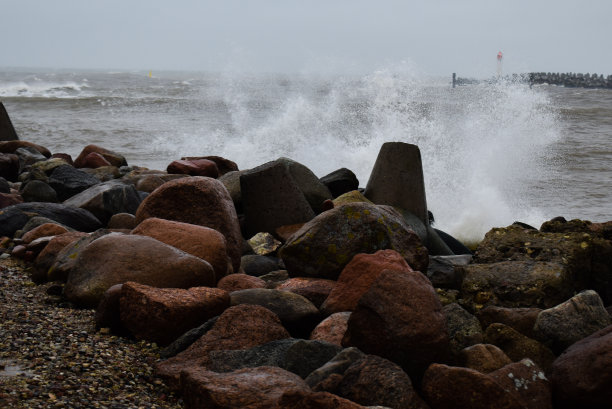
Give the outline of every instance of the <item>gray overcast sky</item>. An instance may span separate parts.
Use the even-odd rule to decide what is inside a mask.
[[[372,0],[258,0],[201,0],[0,0],[0,67],[99,68],[103,69],[172,70],[228,70],[286,72],[368,71],[403,61],[413,64],[420,73],[448,76],[453,70],[464,76],[489,76],[495,73],[497,51],[504,51],[504,73],[533,71],[590,72],[612,74],[611,28],[612,0],[430,0],[426,1]]]

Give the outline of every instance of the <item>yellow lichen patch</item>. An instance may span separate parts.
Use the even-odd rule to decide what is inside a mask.
[[[350,241],[351,240],[355,238],[355,234],[353,232],[349,232],[347,235],[347,237]]]
[[[492,298],[492,294],[489,292],[485,292],[481,291],[477,293],[474,299],[476,303],[480,304],[484,304]]]
[[[337,250],[337,246],[334,244],[329,244],[328,247],[328,253],[335,254],[336,254]]]
[[[586,249],[589,245],[588,243],[583,241],[584,242],[581,242],[580,246],[582,249]]]
[[[78,253],[72,253],[74,254],[70,254],[68,257],[71,259],[75,259],[77,257]]]

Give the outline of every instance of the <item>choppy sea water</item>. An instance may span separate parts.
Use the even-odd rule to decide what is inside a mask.
[[[86,144],[98,144],[126,155],[129,164],[161,169],[182,156],[219,155],[234,160],[242,170],[285,156],[301,162],[321,177],[343,166],[353,170],[364,188],[381,145],[388,141],[402,141],[417,144],[422,151],[428,206],[434,214],[437,227],[467,241],[479,240],[491,227],[504,226],[518,220],[537,226],[555,216],[603,221],[612,220],[612,91],[505,83],[451,87],[449,78],[428,78],[403,69],[389,68],[361,76],[265,75],[159,72],[150,77],[148,72],[48,71],[0,70],[0,96],[21,139],[44,145],[54,152],[64,152],[76,156]]]

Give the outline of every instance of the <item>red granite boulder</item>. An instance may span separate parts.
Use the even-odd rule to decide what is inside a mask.
[[[108,166],[112,166],[110,162],[102,155],[96,152],[91,152],[84,157],[80,159],[78,167],[83,168],[88,168],[95,169],[101,167]]]
[[[34,262],[33,280],[36,282],[43,282],[49,280],[48,272],[55,261],[57,256],[65,247],[79,239],[88,236],[88,233],[78,232],[67,232],[62,234],[61,234],[54,237],[37,256]]]
[[[612,325],[611,325],[577,342],[570,347],[553,362],[551,378],[553,390],[553,399],[555,408],[566,409],[573,408],[598,409],[609,408],[612,401],[612,352]]]
[[[228,269],[232,267],[228,260],[225,237],[218,231],[207,227],[191,224],[161,219],[152,217],[141,222],[131,233],[151,237],[209,262],[215,271],[216,281],[227,275]]]
[[[223,184],[215,179],[204,177],[189,177],[166,182],[151,193],[141,204],[136,213],[136,223],[140,224],[143,220],[153,217],[208,227],[217,230],[225,236],[228,256],[231,258],[233,271],[239,271],[243,240],[237,215],[232,200]]]
[[[269,342],[290,337],[286,329],[282,326],[278,316],[266,308],[255,305],[237,305],[229,308],[222,313],[211,329],[185,350],[175,356],[157,364],[156,369],[157,375],[161,377],[173,388],[178,388],[180,373],[191,367],[205,367],[210,361],[209,352],[219,350],[227,350],[246,349]]]
[[[219,175],[219,171],[215,162],[205,159],[196,159],[192,160],[177,160],[170,163],[166,169],[169,174],[182,174],[194,176],[204,176],[213,178],[217,178]]]
[[[414,379],[418,379],[428,365],[434,362],[445,362],[449,357],[449,336],[446,325],[446,321],[439,298],[428,279],[421,272],[384,270],[359,301],[348,322],[348,328],[342,343],[345,346],[354,346],[366,353],[382,356],[398,364]]]
[[[284,394],[273,408],[274,409],[366,409],[365,407],[356,403],[328,392],[307,392],[289,391]]]
[[[224,277],[217,283],[217,287],[229,292],[237,291],[252,288],[266,288],[266,282],[260,278],[253,276],[245,274],[238,273],[236,274],[231,274]]]
[[[382,272],[383,270],[406,271],[413,271],[405,260],[396,250],[380,250],[372,254],[356,254],[349,263],[345,266],[340,275],[335,286],[325,301],[321,306],[321,311],[326,314],[330,314],[345,311],[353,311],[357,305],[358,301],[369,288]]]
[[[49,236],[56,236],[68,232],[66,228],[58,224],[52,223],[45,223],[29,231],[22,236],[23,243],[27,244],[39,238]]]
[[[460,354],[459,358],[461,365],[467,368],[473,369],[483,373],[490,373],[507,365],[513,363],[510,359],[501,349],[494,345],[488,344],[476,344],[463,349]]]
[[[553,409],[552,402],[551,386],[549,381],[541,369],[532,361],[528,359],[524,359],[519,362],[509,364],[493,372],[488,375],[511,394],[515,396],[518,401],[522,403],[524,408],[529,409]]]
[[[187,331],[204,323],[209,319],[220,314],[229,307],[229,295],[226,291],[215,288],[201,287],[196,287],[188,289],[166,288],[157,288],[132,282],[123,283],[120,300],[120,315],[123,326],[131,332],[136,338],[155,342],[161,345],[167,345]]]
[[[79,168],[89,167],[87,164],[86,159],[91,153],[95,153],[103,157],[107,163],[113,166],[119,167],[128,165],[124,156],[112,151],[96,145],[90,144],[83,148],[83,149],[74,162],[74,167]]]
[[[310,335],[309,339],[314,340],[326,341],[333,344],[342,345],[342,340],[346,332],[348,326],[348,322],[351,312],[339,312],[331,315],[319,323],[313,330]]]

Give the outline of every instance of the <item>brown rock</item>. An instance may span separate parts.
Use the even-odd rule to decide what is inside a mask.
[[[143,201],[136,213],[136,223],[140,224],[143,220],[153,217],[204,226],[217,230],[225,236],[228,256],[231,258],[233,271],[239,271],[242,245],[243,240],[237,215],[233,203],[229,194],[222,183],[215,179],[204,177],[189,177],[168,182],[158,188]]]
[[[11,154],[15,152],[18,148],[33,148],[39,152],[48,159],[51,155],[50,151],[46,148],[40,145],[31,142],[19,140],[14,140],[12,141],[0,141],[0,153],[7,153]]]
[[[194,176],[204,176],[213,178],[217,178],[219,175],[219,171],[215,162],[205,159],[194,159],[192,160],[178,160],[170,163],[167,168],[167,172],[170,174],[182,174]]]
[[[88,236],[88,233],[78,232],[68,232],[61,234],[54,237],[37,256],[34,262],[33,282],[43,282],[48,281],[51,277],[48,276],[48,272],[55,260],[57,256],[65,247],[79,239],[79,238]]]
[[[547,373],[550,373],[550,369],[555,357],[551,350],[539,342],[523,335],[510,327],[500,323],[496,323],[489,326],[485,332],[485,342],[491,344],[498,346],[514,362],[527,358],[533,361]]]
[[[132,231],[132,234],[145,235],[156,239],[167,244],[177,248],[187,253],[207,261],[215,269],[216,282],[227,274],[228,270],[228,260],[225,237],[218,231],[207,227],[186,223],[172,221],[152,217],[144,220]]]
[[[490,373],[507,365],[512,363],[511,359],[500,349],[497,346],[489,344],[477,344],[463,349],[460,354],[461,365],[467,368],[473,369],[483,373]]]
[[[96,308],[95,319],[96,328],[109,328],[114,334],[129,334],[121,322],[120,311],[120,301],[123,284],[116,284],[108,289],[104,294]]]
[[[181,373],[181,386],[186,408],[227,409],[239,408],[260,409],[268,409],[274,406],[284,393],[290,392],[309,393],[310,389],[300,377],[281,368],[264,366],[255,368],[246,368],[227,373],[218,373],[199,368],[188,368]]]
[[[231,274],[224,277],[217,283],[217,287],[226,291],[229,292],[237,291],[252,288],[266,288],[266,282],[260,278],[253,276],[245,274]]]
[[[333,289],[336,283],[335,281],[323,279],[311,278],[292,278],[275,287],[276,289],[291,292],[302,296],[310,300],[318,309],[327,298]]]
[[[74,163],[72,158],[71,155],[64,153],[55,153],[51,155],[50,159],[54,159],[55,158],[60,159],[64,161],[68,164],[72,166],[74,166]]]
[[[23,198],[20,194],[16,193],[0,193],[0,209],[20,203],[23,203]]]
[[[74,162],[74,167],[79,168],[88,167],[86,161],[87,156],[92,153],[96,153],[102,156],[110,165],[119,167],[128,165],[125,157],[117,153],[96,145],[91,145],[87,145],[81,152]]]
[[[69,300],[79,305],[92,308],[96,307],[105,291],[113,285],[133,281],[157,287],[186,288],[201,286],[215,286],[215,273],[209,263],[150,237],[112,233],[93,241],[78,253],[74,265],[70,268],[64,294]]]
[[[414,389],[410,378],[399,366],[388,360],[375,355],[367,355],[366,357],[354,363],[345,371],[341,381],[335,393],[340,396],[365,406],[372,406],[376,405],[393,408],[422,408],[426,406]]]
[[[209,160],[215,163],[219,171],[220,176],[230,172],[239,170],[236,163],[228,159],[218,156],[204,156],[202,157],[182,157],[181,160],[193,161],[202,159]]]
[[[2,177],[9,181],[16,182],[19,174],[20,165],[18,156],[14,154],[6,154],[0,152],[0,177]]]
[[[551,387],[550,383],[540,368],[532,361],[528,359],[524,359],[519,362],[509,364],[489,374],[489,376],[507,391],[514,395],[517,400],[522,403],[525,409],[552,409],[552,404]]]
[[[224,350],[246,349],[272,341],[291,337],[281,324],[278,316],[264,307],[253,305],[240,305],[229,308],[222,313],[213,327],[188,348],[175,356],[157,364],[157,374],[163,378],[172,388],[178,387],[179,376],[182,371],[190,367],[205,367],[209,359],[208,355],[211,351]]]
[[[351,312],[339,312],[331,315],[322,321],[315,327],[308,339],[315,340],[325,341],[337,345],[342,345],[342,340],[346,332],[348,326],[348,322]]]
[[[348,322],[348,328],[342,343],[345,346],[354,346],[366,353],[382,356],[398,364],[414,379],[418,379],[428,365],[433,362],[444,362],[449,357],[449,337],[441,304],[429,280],[420,272],[400,272],[385,269],[359,301]]]
[[[326,314],[345,311],[353,311],[362,295],[366,292],[382,272],[383,270],[406,271],[413,271],[405,260],[396,250],[380,250],[373,254],[357,254],[352,259],[344,268],[341,273],[335,286],[321,307],[321,311]]]
[[[507,391],[497,382],[489,376],[468,368],[452,367],[441,364],[432,364],[425,372],[422,383],[422,391],[424,399],[434,409],[455,409],[459,408],[482,409],[525,409],[524,405],[511,393]]]
[[[188,289],[166,288],[157,288],[132,282],[123,283],[120,300],[120,315],[123,326],[131,332],[136,338],[155,342],[164,346],[169,344],[187,331],[204,323],[209,319],[220,314],[229,307],[229,295],[226,291],[215,288],[197,287]]]
[[[58,224],[50,223],[45,223],[31,230],[22,236],[23,243],[28,244],[37,239],[42,237],[51,236],[56,236],[68,232],[66,228]]]
[[[572,408],[608,408],[612,399],[612,350],[612,324],[586,338],[582,339],[571,346],[553,362],[551,380],[553,391],[553,399],[555,408],[567,409]]]
[[[111,216],[111,217],[107,225],[107,229],[127,229],[131,230],[136,227],[135,220],[135,216],[131,214],[127,213],[118,213]]]
[[[95,169],[101,167],[107,166],[111,166],[111,163],[103,156],[99,153],[95,152],[91,152],[81,159],[79,163],[79,167],[84,168],[88,168]]]
[[[284,242],[288,241],[291,236],[301,229],[304,225],[304,223],[299,223],[297,224],[296,224],[281,226],[275,229],[275,234]]]
[[[475,313],[483,328],[485,328],[494,323],[501,323],[511,327],[525,336],[536,339],[537,335],[533,329],[538,315],[542,310],[539,308],[510,308],[494,306],[488,306]]]
[[[283,394],[283,395],[274,407],[274,409],[365,409],[365,407],[356,403],[328,392],[303,392],[291,391]]]

